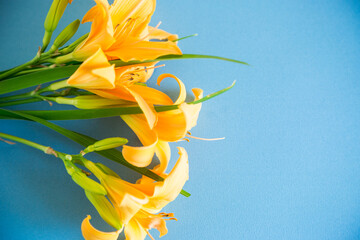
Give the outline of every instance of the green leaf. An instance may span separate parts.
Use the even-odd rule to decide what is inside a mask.
[[[15,77],[8,79],[0,81],[0,94],[10,93],[11,92],[31,87],[61,79],[69,77],[75,72],[79,65],[71,65],[69,66],[59,67],[29,74]],[[209,55],[193,54],[184,54],[182,55],[170,55],[162,56],[158,58],[153,60],[139,61],[134,61],[124,62],[120,60],[110,61],[116,65],[116,67],[132,65],[142,63],[154,62],[159,61],[187,59],[211,59],[222,60],[241,64],[248,65],[246,62],[241,61],[228,58],[221,57]],[[77,64],[81,64],[80,62]]]
[[[64,128],[40,118],[27,114],[4,109],[0,109],[0,113],[6,112],[14,114],[26,119],[34,121],[54,130],[72,140],[86,147],[93,144],[98,141],[98,140],[83,134],[72,131]],[[105,157],[121,164],[141,174],[153,179],[157,181],[163,181],[164,179],[146,168],[140,168],[133,165],[127,162],[123,157],[121,152],[115,149],[106,150],[97,152],[95,152]]]
[[[0,94],[10,93],[11,92],[27,88],[54,81],[59,79],[66,78],[72,75],[76,70],[79,66],[67,66],[63,67],[54,68],[42,71],[20,76],[15,77],[0,81]]]
[[[61,110],[39,111],[16,111],[8,112],[0,110],[0,118],[10,118],[19,119],[19,115],[13,113],[13,112],[27,114],[47,120],[71,120],[90,119],[112,117],[121,115],[132,114],[141,114],[142,110],[138,107],[124,107],[120,108],[116,108],[96,109],[89,109],[67,110]],[[159,112],[177,109],[179,107],[176,105],[172,105],[168,106],[163,106],[155,107],[155,111]]]

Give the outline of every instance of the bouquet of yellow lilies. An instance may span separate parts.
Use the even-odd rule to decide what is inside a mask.
[[[54,40],[52,35],[71,0],[54,0],[44,22],[45,31],[42,45],[32,60],[14,68],[0,72],[0,119],[17,119],[34,121],[51,129],[84,146],[77,154],[69,154],[58,151],[53,148],[5,133],[0,133],[1,140],[6,143],[20,142],[61,159],[67,172],[75,183],[80,186],[103,220],[115,229],[113,232],[103,232],[96,229],[90,224],[90,215],[84,219],[81,226],[83,237],[88,240],[102,239],[107,240],[116,239],[123,230],[127,240],[138,240],[150,235],[149,230],[155,227],[160,233],[160,237],[167,233],[166,220],[176,219],[172,213],[162,213],[162,209],[179,195],[190,196],[183,188],[189,176],[188,155],[184,148],[178,147],[179,157],[173,169],[168,169],[171,153],[169,143],[191,138],[190,130],[196,125],[202,103],[230,89],[234,84],[217,92],[204,96],[201,88],[192,89],[195,99],[191,102],[185,102],[187,92],[183,82],[177,77],[171,74],[161,74],[157,80],[158,86],[165,79],[174,79],[179,86],[179,94],[175,102],[163,91],[149,87],[147,83],[160,61],[195,58],[212,58],[246,64],[240,61],[215,56],[192,54],[183,54],[178,45],[182,38],[155,27],[148,26],[156,6],[156,0],[116,0],[110,5],[107,0],[95,0],[95,4],[82,19],[82,23],[91,22],[91,29],[89,33],[67,45],[68,41],[74,36],[80,24],[80,20],[76,20],[63,29]],[[126,139],[119,136],[99,140],[62,127],[48,120],[73,120],[120,116],[136,135],[143,146],[131,146]],[[124,180],[115,172],[103,164],[90,161],[85,156],[91,153],[96,153],[125,166],[143,175],[136,183],[130,183]],[[28,103],[40,101],[76,106],[71,110],[37,110],[15,111],[5,107]],[[155,155],[159,164],[151,169],[147,168],[153,160]],[[31,87],[29,92],[19,94],[13,93]],[[89,178],[90,173],[99,181]]]

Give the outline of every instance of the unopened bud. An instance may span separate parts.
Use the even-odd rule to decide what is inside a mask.
[[[122,106],[131,104],[131,103],[125,100],[117,99],[109,99],[100,97],[96,95],[89,95],[85,96],[78,96],[72,99],[75,101],[73,102],[74,106],[80,109],[95,109],[113,107],[120,107]]]
[[[102,195],[106,195],[108,193],[102,185],[86,176],[87,175],[80,170],[77,166],[72,163],[68,161],[64,161],[65,166],[68,173],[72,178],[73,181],[85,190],[91,192]]]
[[[53,32],[56,28],[60,19],[62,16],[66,8],[67,4],[72,2],[72,0],[53,0],[53,2],[50,8],[44,23],[45,32],[43,40],[43,44],[42,51],[44,51],[49,43]]]
[[[111,226],[118,230],[122,228],[122,224],[119,216],[116,210],[115,209],[105,196],[96,194],[91,192],[85,191],[86,196],[96,209],[105,222],[106,222]]]
[[[55,51],[66,43],[73,37],[77,30],[80,24],[80,20],[76,19],[78,20],[76,20],[68,25],[57,37],[54,41],[54,42],[50,50],[50,52],[55,52]]]
[[[114,137],[112,138],[107,138],[96,142],[92,145],[88,146],[87,148],[82,151],[85,153],[87,153],[95,151],[100,151],[115,148],[123,145],[127,143],[128,141],[127,139],[118,137]]]

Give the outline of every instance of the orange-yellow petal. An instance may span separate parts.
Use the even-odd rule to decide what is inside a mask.
[[[145,116],[150,128],[152,129],[156,123],[157,121],[157,117],[156,112],[152,104],[145,101],[143,97],[138,93],[132,89],[124,87],[126,88],[129,92],[135,99],[139,105]]]
[[[168,77],[171,78],[175,79],[179,85],[180,90],[179,95],[177,99],[174,103],[175,105],[180,104],[184,102],[185,102],[186,96],[186,89],[184,84],[180,79],[175,76],[171,74],[167,73],[168,74],[163,74],[159,76],[157,80],[157,83],[159,86],[163,79],[168,78]]]
[[[84,17],[83,22],[92,21],[91,29],[89,35],[85,41],[78,45],[72,54],[73,58],[77,60],[82,61],[92,55],[100,48],[104,50],[109,48],[115,41],[114,36],[113,25],[111,19],[109,11],[109,5],[107,0],[95,0],[97,5],[91,9]]]
[[[127,224],[124,230],[126,240],[142,240],[146,238],[147,233],[143,227],[134,219]]]
[[[159,175],[163,174],[166,170],[171,157],[171,152],[170,147],[168,142],[160,140],[158,140],[155,151],[156,155],[158,158],[160,163],[152,170]]]
[[[185,137],[185,136],[187,132],[187,124],[186,119],[184,114],[181,110],[177,109],[173,110],[164,112],[159,112],[158,115],[158,120],[157,124],[154,128],[158,135],[158,138],[164,141],[172,142],[177,141]]]
[[[143,97],[147,102],[157,105],[171,105],[174,103],[173,102],[170,97],[166,94],[156,89],[145,86],[139,85],[131,85],[133,86],[129,87],[131,90],[135,91]]]
[[[176,164],[170,173],[163,182],[157,182],[154,191],[153,196],[151,196],[148,203],[143,206],[143,209],[151,213],[155,213],[159,211],[170,202],[174,200],[178,195],[183,187],[185,183],[188,179],[189,175],[188,156],[184,148],[178,147],[180,156]]]
[[[178,37],[176,34],[172,34],[160,29],[149,26],[148,28],[149,32],[149,37],[150,39],[165,40],[173,41],[179,38]]]
[[[197,104],[190,104],[184,103],[180,105],[179,108],[184,114],[186,119],[187,126],[186,127],[187,131],[188,131],[195,126],[196,126],[199,113],[201,109],[202,104],[201,103]],[[203,94],[203,90],[198,88],[197,88],[192,89],[192,90],[195,96],[195,100],[202,98]]]
[[[125,145],[123,146],[122,153],[126,161],[138,167],[147,167],[152,161],[154,155],[157,142],[154,142],[153,144],[145,146],[140,147],[136,147]]]
[[[138,60],[142,61],[147,60],[152,60],[164,55],[181,55],[182,53],[178,46],[173,42],[169,41],[163,42],[159,42],[141,41],[134,39],[128,39],[127,42],[123,43],[121,47],[116,48],[112,48],[106,51],[106,54],[112,57],[116,57],[126,62],[133,60]]]
[[[108,193],[108,197],[109,197],[119,215],[120,219],[123,224],[127,224],[134,215],[140,210],[142,206],[148,202],[148,198],[145,194],[134,187],[134,184],[129,183],[113,176],[107,175],[107,177],[103,179],[103,183]]]
[[[155,9],[156,1],[154,0],[115,0],[110,9],[110,12],[113,24],[120,29],[127,23],[129,19],[135,19],[138,26],[145,21],[147,25],[148,23],[149,17],[152,15]],[[123,39],[123,35],[118,37]],[[137,30],[137,26],[135,26],[135,30]]]
[[[91,89],[110,89],[115,87],[115,74],[114,65],[110,65],[106,57],[101,49],[98,49],[96,53],[83,62],[77,70],[67,81],[68,84],[78,88]]]
[[[125,122],[134,132],[137,136],[143,145],[150,145],[157,141],[157,136],[155,132],[156,131],[151,130],[148,125],[144,116],[139,114],[134,114],[136,115],[122,115],[121,117]]]
[[[81,227],[82,233],[85,240],[117,240],[121,230],[120,230],[113,232],[102,232],[96,229],[92,226],[90,222],[91,217],[89,214],[83,221]]]

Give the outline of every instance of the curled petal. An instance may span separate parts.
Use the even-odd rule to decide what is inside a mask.
[[[138,93],[136,91],[130,90],[130,88],[125,87],[129,92],[135,99],[139,105],[139,106],[143,112],[151,129],[153,128],[157,121],[157,117],[156,112],[152,104],[145,101],[143,97]]]
[[[159,140],[156,146],[156,148],[155,152],[160,162],[159,165],[154,168],[153,171],[159,175],[163,174],[166,170],[171,157],[171,152],[170,147],[168,142]]]
[[[138,167],[145,167],[149,165],[152,161],[155,151],[156,143],[158,142],[154,142],[153,144],[145,146],[139,147],[135,147],[124,145],[123,148],[122,153],[126,161]]]
[[[170,173],[163,182],[157,182],[154,191],[153,196],[151,196],[148,203],[142,207],[149,212],[153,213],[158,212],[165,206],[170,202],[174,200],[178,195],[183,187],[185,183],[188,179],[189,175],[188,156],[184,148],[178,147],[180,156],[176,164]]]
[[[179,106],[179,109],[183,112],[186,119],[186,123],[187,125],[186,127],[187,131],[188,131],[195,126],[196,126],[199,113],[201,109],[201,103],[197,104],[190,104],[184,103]],[[196,88],[192,89],[192,90],[195,96],[195,101],[203,97],[203,93],[202,89]]]
[[[135,91],[143,97],[147,102],[157,105],[171,105],[174,103],[173,102],[169,96],[162,92],[153,88],[152,88],[145,86],[137,85],[133,85],[129,88],[134,91]]]
[[[85,240],[117,240],[121,230],[120,230],[113,232],[102,232],[96,229],[92,226],[90,222],[91,217],[89,214],[83,221],[81,227],[82,233]]]
[[[170,78],[174,78],[177,82],[179,84],[180,90],[178,98],[175,102],[174,104],[176,105],[185,102],[186,96],[186,89],[184,84],[180,79],[175,76],[171,74],[163,74],[159,76],[157,80],[157,83],[159,86],[163,79],[170,77]]]

